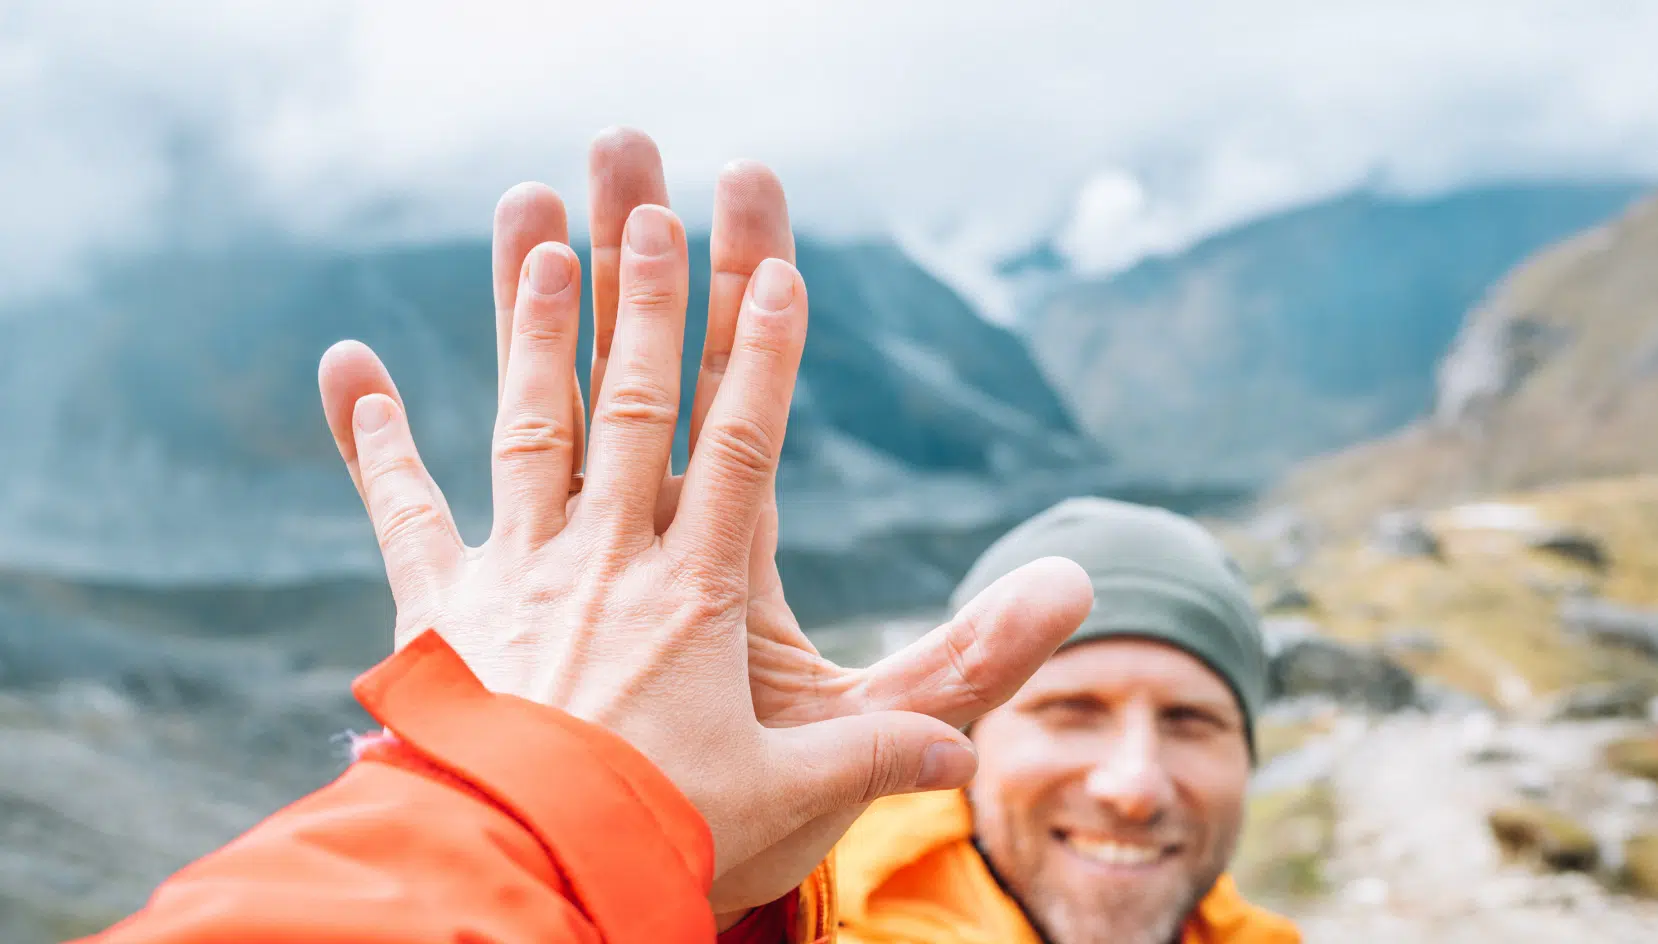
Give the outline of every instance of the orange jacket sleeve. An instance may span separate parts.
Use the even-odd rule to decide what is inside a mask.
[[[332,784],[280,811],[222,849],[179,872],[160,887],[143,910],[89,941],[99,944],[194,944],[200,942],[343,944],[528,944],[532,942],[710,942],[716,934],[707,896],[712,874],[712,841],[704,820],[663,774],[618,737],[555,710],[487,691],[436,633],[428,631],[354,684],[357,699],[396,736],[368,752]]]

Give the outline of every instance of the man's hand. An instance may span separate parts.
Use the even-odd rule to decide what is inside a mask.
[[[1009,697],[1086,615],[1093,594],[1079,570],[1065,562],[1041,562],[1005,579],[915,645],[867,670],[844,669],[820,657],[802,631],[784,599],[775,564],[777,521],[772,485],[776,443],[772,443],[742,566],[749,708],[758,724],[802,735],[827,723],[869,725],[895,711],[922,712],[952,726],[962,726]],[[793,243],[781,187],[768,169],[740,162],[722,174],[717,192],[712,239],[712,273],[707,335],[692,413],[693,459],[686,478],[667,476],[666,447],[653,465],[661,485],[654,494],[652,526],[665,546],[692,508],[698,470],[729,450],[719,405],[775,396],[785,412],[789,391],[758,387],[741,367],[755,316],[744,304],[763,259],[793,260]],[[602,480],[623,470],[598,462],[607,396],[625,347],[630,308],[619,299],[640,297],[629,290],[622,231],[637,207],[667,201],[656,146],[636,131],[603,134],[594,147],[591,171],[595,336],[592,390],[600,392],[586,492],[569,503],[571,523]],[[500,429],[511,422],[511,391],[524,370],[518,363],[525,307],[520,275],[534,246],[567,239],[565,208],[551,189],[523,184],[509,192],[497,209],[494,260],[503,402],[497,428],[497,534],[474,554],[487,553],[501,531]],[[860,797],[820,814],[753,857],[723,856],[712,898],[717,911],[732,912],[772,900],[789,891],[817,864],[867,802],[883,791],[872,786]],[[350,404],[368,394],[396,395],[383,369],[363,348],[330,351],[322,375],[325,406],[355,479],[363,481],[349,435]],[[580,462],[583,414],[571,369],[540,382],[569,391],[544,403],[562,411],[570,431],[566,470]],[[535,579],[568,586],[576,579],[577,560],[567,559],[563,577],[548,572]],[[780,781],[764,786],[768,797],[792,788]],[[547,489],[570,479],[567,471],[542,485]],[[439,495],[432,500],[434,513],[447,518]],[[677,390],[677,363],[667,391]]]

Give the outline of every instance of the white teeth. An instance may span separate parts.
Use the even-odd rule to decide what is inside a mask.
[[[1149,864],[1161,857],[1161,851],[1156,847],[1126,844],[1109,841],[1091,841],[1068,835],[1065,842],[1076,852],[1086,857],[1107,865],[1120,866],[1136,866]]]

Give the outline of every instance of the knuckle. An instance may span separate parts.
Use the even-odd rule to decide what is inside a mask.
[[[974,702],[988,707],[992,703],[989,694],[980,687],[978,668],[984,660],[981,628],[975,618],[958,616],[950,624],[943,637],[943,648],[956,679],[956,683],[969,695]]]
[[[752,326],[750,330],[743,332],[741,337],[735,342],[741,357],[768,363],[782,359],[790,346],[792,339],[787,325],[782,323],[783,319],[768,319],[766,324]]]
[[[529,351],[537,353],[556,353],[568,347],[574,336],[573,325],[567,323],[570,319],[544,317],[536,320],[531,320],[517,328],[516,335],[520,344]]]
[[[360,469],[365,485],[371,487],[400,476],[417,476],[423,471],[417,456],[407,452],[396,452],[372,457],[362,456]]]
[[[408,502],[391,507],[381,516],[377,530],[382,548],[389,548],[406,542],[432,527],[437,521],[436,506],[428,502]]]
[[[698,451],[705,449],[723,475],[733,477],[746,484],[769,477],[774,470],[776,462],[775,437],[767,426],[751,416],[740,415],[724,418],[704,428]]]
[[[572,451],[574,447],[574,431],[570,422],[554,420],[550,417],[526,414],[514,418],[500,427],[496,435],[495,452],[498,458],[509,459]]]
[[[653,279],[642,279],[633,282],[624,287],[621,293],[622,307],[629,311],[646,314],[678,314],[685,304],[683,294],[672,284],[665,280]]]
[[[673,581],[686,592],[688,614],[700,623],[718,618],[745,604],[747,595],[746,574],[733,564],[728,566],[709,558],[703,554],[694,559],[681,562],[674,568]]]
[[[904,786],[900,752],[895,739],[889,732],[879,730],[871,740],[869,764],[867,775],[862,785],[862,795],[857,798],[857,803],[869,803],[898,791]]]
[[[603,416],[607,421],[639,426],[674,426],[677,421],[677,397],[659,384],[638,378],[617,379],[616,385],[606,390]]]

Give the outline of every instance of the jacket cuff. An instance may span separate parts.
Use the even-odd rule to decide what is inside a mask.
[[[713,843],[705,821],[687,799],[651,762],[614,734],[555,709],[488,691],[447,643],[430,628],[397,653],[357,679],[352,690],[365,709],[406,744],[510,813],[543,844],[568,883],[572,899],[609,941],[708,941],[714,937],[714,919],[706,897],[712,881]]]
[[[790,944],[825,944],[834,940],[838,919],[835,886],[835,853],[833,849],[799,887],[795,894],[792,925],[789,938]]]

